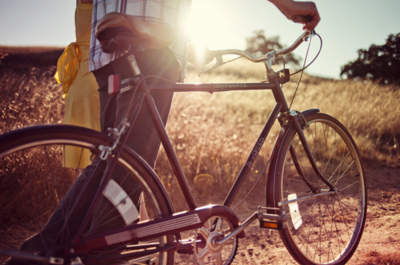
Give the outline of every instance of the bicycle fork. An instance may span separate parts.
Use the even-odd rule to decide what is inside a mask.
[[[323,176],[318,167],[309,145],[307,141],[303,132],[303,128],[306,128],[308,125],[303,115],[299,116],[297,112],[291,111],[289,115],[294,125],[305,152],[312,167],[318,178],[322,181],[328,186],[330,191],[335,191],[334,186]],[[303,173],[301,168],[298,162],[297,156],[293,146],[290,146],[290,152],[294,162],[297,171],[301,178],[314,194],[320,192],[320,190],[312,185],[307,179]],[[302,124],[301,124],[299,119],[302,119]]]
[[[279,118],[282,128],[288,128],[292,125],[298,136],[304,151],[306,153],[308,162],[311,166],[315,174],[328,188],[327,190],[323,190],[313,184],[303,170],[292,142],[289,148],[289,151],[295,168],[297,173],[303,182],[308,187],[311,192],[311,194],[307,196],[288,198],[284,201],[280,200],[274,203],[270,203],[265,207],[259,207],[258,218],[260,222],[260,227],[264,228],[279,229],[284,229],[285,225],[289,218],[288,213],[285,212],[283,206],[292,204],[296,204],[301,201],[308,200],[321,196],[333,195],[337,193],[337,189],[323,176],[318,167],[313,154],[304,134],[303,130],[307,128],[308,125],[305,118],[306,116],[320,111],[317,109],[311,109],[303,112],[289,111],[282,113]],[[269,187],[269,192],[274,193],[273,187]],[[270,197],[270,202],[274,201],[276,197]],[[276,150],[275,150],[272,155],[277,155]],[[275,179],[279,176],[269,176]]]

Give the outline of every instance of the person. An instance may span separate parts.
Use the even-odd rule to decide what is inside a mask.
[[[64,52],[60,57],[57,64],[57,70],[55,77],[58,82],[62,83],[63,93],[63,97],[65,100],[64,124],[80,126],[100,131],[100,110],[98,86],[93,74],[89,70],[89,49],[91,33],[92,0],[77,0],[75,14],[75,27],[76,41],[67,46]],[[87,150],[81,150],[81,148],[70,146],[65,146],[64,153],[64,166],[66,167],[82,169],[91,164],[91,153]]]
[[[126,110],[132,90],[114,95],[107,95],[108,76],[116,73],[121,75],[121,79],[128,77],[130,73],[124,54],[119,52],[109,53],[103,52],[100,42],[95,38],[95,30],[102,18],[108,13],[117,12],[132,16],[144,21],[149,21],[156,24],[163,25],[179,30],[181,26],[181,20],[190,7],[190,0],[167,0],[163,1],[129,0],[93,0],[92,33],[89,61],[90,68],[93,72],[98,84],[100,93],[100,117],[102,131],[106,131],[108,127],[113,127],[118,125]],[[183,80],[185,72],[184,63],[186,45],[184,35],[178,33],[173,43],[167,46],[149,50],[142,50],[135,53],[136,59],[144,75],[156,75],[170,81]],[[84,171],[82,175],[78,178],[61,202],[44,228],[40,233],[24,243],[21,249],[40,252],[57,253],[57,246],[63,246],[59,234],[65,215],[65,210],[78,194],[93,165],[89,165]],[[153,167],[156,159],[160,142],[151,123],[146,109],[142,108],[130,134],[128,138],[127,144],[145,159]],[[292,16],[299,15],[308,16],[308,20],[304,23],[304,29],[310,30],[316,27],[320,19],[316,6],[313,2],[297,2],[293,0],[270,0],[289,20]],[[172,92],[158,92],[152,94],[162,120],[166,122],[171,104]],[[81,221],[80,217],[84,215],[89,204],[85,200],[79,202],[79,208],[75,218],[68,225],[68,229],[72,232],[77,230]],[[141,190],[137,189],[131,196],[133,201],[139,201]],[[89,186],[87,192],[90,198],[96,191],[96,184],[93,188]],[[155,79],[148,79],[151,84],[165,81]],[[15,260],[7,264],[24,264]],[[113,174],[113,178],[118,182],[118,174]],[[42,243],[41,238],[46,238],[46,242]],[[118,225],[124,225],[124,221],[120,221]],[[132,182],[131,188],[136,185]],[[96,226],[90,228],[96,230]]]
[[[307,18],[306,20],[298,23],[304,23],[303,29],[309,31],[315,29],[319,23],[321,19],[317,8],[315,2],[305,2],[290,0],[267,0],[276,6],[290,21],[296,16],[303,16]]]
[[[94,74],[99,85],[101,112],[101,122],[102,132],[119,125],[130,96],[111,96],[107,95],[108,76],[114,74],[120,74],[122,79],[130,76],[130,72],[125,59],[119,52],[108,54],[102,51],[100,42],[96,38],[96,26],[103,16],[112,12],[119,12],[163,25],[166,24],[171,27],[178,29],[177,39],[169,47],[165,47],[158,50],[149,50],[141,52],[135,55],[141,69],[145,75],[157,75],[171,81],[182,81],[185,76],[185,65],[186,39],[181,33],[183,18],[190,8],[190,0],[183,1],[155,1],[161,5],[166,5],[162,8],[168,8],[168,2],[171,6],[179,2],[174,15],[170,15],[170,21],[161,12],[155,15],[152,1],[128,1],[112,1],[114,6],[119,8],[106,7],[111,1],[103,0],[94,0],[92,24],[92,34],[90,56],[90,69]],[[127,144],[147,161],[149,165],[154,166],[160,143],[149,117],[143,109],[139,117]],[[307,30],[315,29],[320,20],[318,11],[314,2],[298,2],[291,0],[269,0],[289,19],[297,15],[308,16],[303,28]],[[172,99],[172,93],[156,93],[153,96],[164,123],[167,119]]]

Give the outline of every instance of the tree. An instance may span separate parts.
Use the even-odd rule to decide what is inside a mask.
[[[341,76],[346,76],[347,78],[358,79],[356,78],[378,81],[382,84],[395,84],[400,85],[400,33],[394,35],[392,34],[388,36],[385,44],[380,46],[372,44],[368,50],[358,49],[358,59],[341,67]]]
[[[265,37],[264,30],[256,30],[258,31],[254,31],[252,36],[247,38],[246,39],[246,44],[247,46],[246,51],[255,54],[264,54],[272,50],[276,50],[284,48],[283,47],[280,43],[280,38],[279,36],[275,36],[267,38]],[[300,65],[301,58],[297,57],[293,54],[289,54],[284,56],[285,60],[285,63],[291,63],[296,66]]]

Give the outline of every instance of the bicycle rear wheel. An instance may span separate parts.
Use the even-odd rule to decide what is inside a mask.
[[[43,228],[57,206],[74,182],[82,181],[80,187],[84,186],[85,182],[78,178],[79,174],[77,168],[64,168],[63,155],[63,150],[70,145],[92,152],[95,162],[100,152],[99,146],[110,146],[111,140],[105,135],[88,129],[71,126],[55,125],[48,126],[36,126],[6,133],[0,136],[0,210],[0,249],[19,249],[20,245]],[[113,185],[109,184],[110,190],[116,189],[117,193],[104,192],[86,233],[104,232],[108,229],[115,228],[116,224],[123,226],[128,223],[161,218],[172,214],[172,208],[168,198],[161,184],[156,178],[153,171],[131,151],[125,149],[121,154],[115,171],[119,172],[118,179],[113,180]],[[154,262],[150,264],[173,264],[174,251],[166,251],[143,256],[129,254],[130,246],[121,246],[113,249],[105,249],[94,252],[81,254],[86,264],[112,264],[116,263],[137,264],[141,262]],[[132,242],[136,253],[150,248],[154,250],[158,246],[163,247],[173,243],[173,236],[164,236],[149,240],[150,243],[142,242]],[[35,237],[27,251],[43,252],[43,248],[54,256],[55,249],[49,250],[53,239],[51,233]],[[62,229],[62,244],[57,249],[56,255],[63,257],[64,253],[63,247],[72,246],[71,242],[82,223],[76,223],[77,229],[73,230],[66,225],[56,226]],[[84,194],[81,201],[68,200],[62,214],[67,217],[74,206],[82,204],[88,194]],[[120,202],[128,206],[121,210],[113,199],[116,195],[125,196]],[[138,198],[141,193],[142,199],[140,208]],[[83,192],[78,189],[76,199]],[[90,166],[84,170],[88,171],[95,166]],[[126,187],[135,187],[130,190]]]
[[[337,192],[329,192],[329,188],[317,176],[311,165],[295,130],[290,128],[283,137],[283,143],[272,166],[273,173],[276,178],[269,183],[275,190],[269,190],[272,195],[273,206],[282,208],[288,216],[287,227],[280,231],[281,238],[292,255],[297,261],[303,264],[345,264],[351,257],[356,249],[361,237],[366,217],[367,199],[365,177],[360,157],[353,139],[342,124],[330,116],[320,113],[315,113],[306,117],[307,125],[304,132],[318,168],[322,174],[335,188]],[[291,199],[293,203],[288,203]]]

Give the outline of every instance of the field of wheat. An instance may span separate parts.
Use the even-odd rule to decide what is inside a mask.
[[[187,178],[192,187],[197,200],[206,204],[212,199],[214,203],[221,202],[255,142],[274,105],[271,91],[241,91],[243,92],[205,93],[176,93],[167,126],[167,130]],[[304,74],[291,108],[300,111],[311,108],[316,108],[335,117],[345,125],[353,136],[359,148],[363,160],[369,165],[384,165],[388,167],[398,167],[400,163],[400,120],[397,116],[400,112],[400,88],[391,86],[382,86],[366,81],[337,80],[320,78]],[[0,133],[36,124],[62,123],[64,109],[61,88],[53,78],[56,61],[62,50],[58,49],[28,48],[14,48],[0,47]],[[265,72],[262,64],[252,64],[241,60],[198,77],[195,69],[190,69],[186,82],[259,82],[264,80]],[[175,195],[172,199],[178,210],[185,209],[185,205],[180,204],[181,198],[164,152],[161,150],[157,161],[156,170],[169,192]],[[244,185],[253,186],[268,158],[279,129],[276,125],[268,138],[259,158],[255,163],[248,181]],[[283,86],[286,97],[291,100],[296,89],[299,75]],[[204,174],[211,177],[202,181],[195,177]],[[211,196],[203,190],[211,188]],[[400,264],[398,263],[373,263],[368,264]],[[242,198],[245,194],[239,194],[238,199]]]

